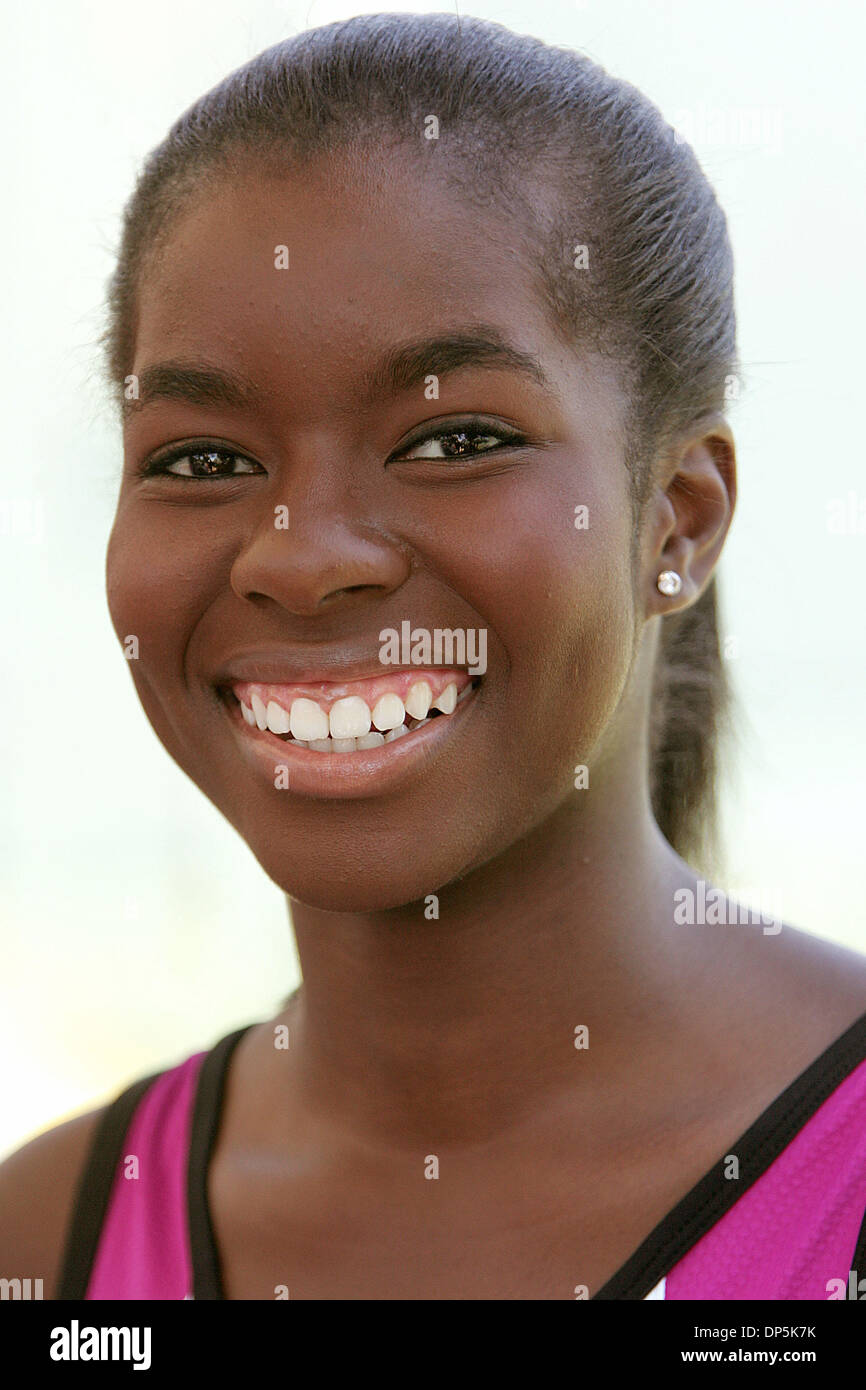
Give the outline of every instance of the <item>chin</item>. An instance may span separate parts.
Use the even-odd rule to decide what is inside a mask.
[[[414,874],[411,878],[389,875],[381,870],[371,873],[353,873],[338,882],[326,882],[320,874],[312,874],[307,870],[293,874],[284,867],[272,870],[263,864],[265,871],[274,883],[294,901],[319,910],[340,913],[370,914],[400,908],[412,903],[418,903],[419,920],[424,920],[425,897],[437,890],[426,884],[422,885]]]
[[[408,862],[405,854],[401,863],[355,861],[338,869],[339,856],[324,861],[306,858],[301,862],[294,856],[270,852],[258,853],[254,844],[248,841],[261,867],[274,884],[291,899],[312,908],[337,913],[375,913],[417,904],[419,921],[425,921],[425,899],[459,877],[466,870],[463,862],[444,870],[441,862]]]

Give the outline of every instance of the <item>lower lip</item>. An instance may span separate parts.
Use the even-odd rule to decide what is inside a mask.
[[[439,716],[399,738],[376,748],[346,753],[317,752],[283,740],[273,733],[246,724],[237,701],[230,697],[229,703],[221,702],[244,756],[265,775],[273,787],[280,767],[284,768],[288,792],[319,798],[358,798],[385,793],[413,777],[425,772],[448,743],[463,730],[468,711],[475,706],[478,686],[458,704],[452,714]]]

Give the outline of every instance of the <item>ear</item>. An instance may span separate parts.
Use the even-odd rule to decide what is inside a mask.
[[[677,437],[656,466],[657,481],[645,508],[641,552],[647,617],[674,612],[693,604],[709,582],[727,536],[736,503],[736,465],[733,435],[727,422],[720,414],[703,417]],[[664,569],[678,572],[683,584],[678,594],[669,598],[658,591],[656,580]]]

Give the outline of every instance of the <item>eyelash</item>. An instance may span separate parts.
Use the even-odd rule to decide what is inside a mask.
[[[476,419],[454,422],[449,428],[429,432],[407,442],[403,449],[403,455],[388,460],[427,463],[446,462],[450,456],[453,461],[473,460],[498,451],[502,447],[517,447],[526,443],[526,438],[516,432],[507,434],[501,427],[494,427]],[[197,455],[207,454],[255,462],[235,449],[203,440],[190,442],[144,460],[137,470],[138,477],[166,476],[186,481],[201,481],[216,477],[233,480],[240,476],[254,476],[254,470],[247,470],[243,473],[203,474],[178,474],[169,472],[170,465],[182,459]],[[464,435],[470,443],[479,439],[494,438],[501,442],[489,448],[473,453],[446,455],[441,459],[430,458],[405,459],[405,454],[413,449],[425,444],[459,436]]]

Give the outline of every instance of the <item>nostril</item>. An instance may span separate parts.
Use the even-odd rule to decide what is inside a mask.
[[[333,603],[348,595],[360,592],[365,592],[378,589],[380,586],[365,584],[359,584],[335,590],[327,595],[323,601],[322,606]]]

